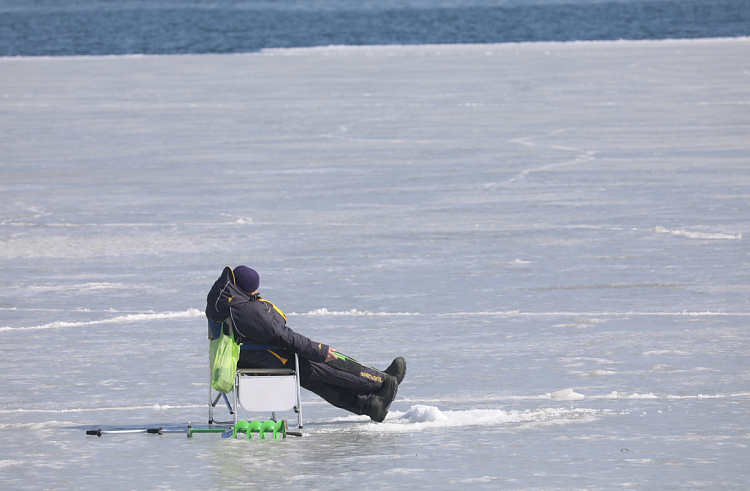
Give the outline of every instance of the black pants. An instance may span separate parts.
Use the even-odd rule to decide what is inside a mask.
[[[302,387],[314,393],[333,405],[356,414],[364,414],[368,408],[374,394],[380,389],[384,380],[383,372],[364,366],[353,360],[336,360],[325,363],[312,361],[299,357],[300,381]],[[241,368],[293,368],[294,359],[292,354],[286,354],[284,350],[273,353],[268,351],[242,351],[237,365]]]

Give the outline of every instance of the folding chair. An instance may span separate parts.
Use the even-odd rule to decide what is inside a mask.
[[[288,428],[300,430],[303,428],[302,420],[301,397],[299,374],[299,361],[296,352],[294,358],[295,362],[294,369],[288,368],[272,369],[264,368],[238,369],[235,378],[232,401],[223,393],[219,392],[214,396],[214,390],[210,382],[210,367],[209,371],[209,425],[235,425],[239,422],[238,407],[253,412],[271,412],[271,419],[276,421],[276,412],[293,411],[297,414],[297,424]],[[219,421],[214,419],[214,409],[222,397],[233,420],[229,421]],[[240,350],[258,350],[281,349],[281,347],[267,344],[242,344]],[[223,324],[209,320],[209,338],[218,337]]]

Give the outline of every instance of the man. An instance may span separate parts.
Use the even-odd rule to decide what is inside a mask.
[[[333,405],[354,413],[368,415],[373,421],[382,422],[385,418],[389,408],[406,373],[406,364],[403,358],[397,357],[386,370],[381,371],[365,366],[338,353],[326,344],[314,341],[293,331],[286,326],[286,317],[275,305],[259,296],[258,291],[260,283],[259,273],[243,265],[233,269],[226,267],[208,294],[206,312],[210,328],[218,330],[212,334],[214,338],[219,337],[218,324],[228,318],[232,319],[236,340],[240,343],[261,343],[279,346],[283,349],[260,351],[241,351],[238,368],[279,368],[293,366],[293,352],[298,354],[301,386],[315,393]]]

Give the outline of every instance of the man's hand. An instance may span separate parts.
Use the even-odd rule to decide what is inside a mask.
[[[335,353],[334,349],[329,347],[329,349],[326,357],[325,362],[330,362],[338,359],[338,357]]]

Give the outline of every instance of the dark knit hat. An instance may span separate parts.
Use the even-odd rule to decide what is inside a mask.
[[[234,269],[234,274],[237,286],[238,286],[247,293],[253,293],[258,289],[260,280],[259,275],[256,271],[241,264]]]

